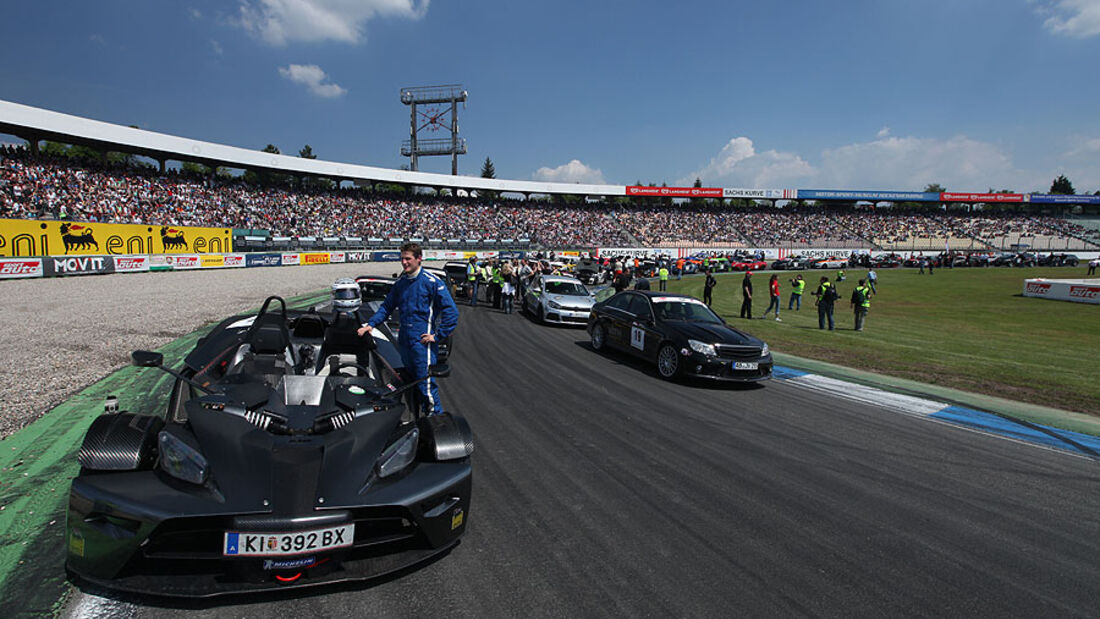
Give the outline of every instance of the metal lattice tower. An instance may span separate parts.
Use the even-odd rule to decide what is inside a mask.
[[[458,176],[457,156],[467,152],[465,139],[459,136],[457,104],[467,102],[467,93],[460,84],[402,88],[400,95],[402,103],[410,106],[410,139],[403,142],[401,148],[401,155],[410,157],[410,170],[418,171],[418,160],[419,156],[450,155],[452,162],[452,175]],[[449,138],[419,138],[422,131],[435,132],[441,130],[449,132]],[[424,106],[427,110],[418,110],[418,105]]]

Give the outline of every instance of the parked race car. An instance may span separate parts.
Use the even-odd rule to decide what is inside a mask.
[[[605,268],[602,264],[594,260],[588,259],[582,259],[576,265],[574,272],[575,277],[584,284],[589,285],[600,285],[609,282],[611,278],[611,272],[609,268]]]
[[[773,362],[767,343],[728,325],[702,302],[690,296],[651,291],[624,291],[596,304],[593,308],[587,327],[592,347],[596,351],[621,350],[655,363],[659,377],[669,380],[682,376],[693,376],[723,381],[752,382],[771,378]]]
[[[529,284],[522,300],[522,309],[541,323],[550,323],[584,325],[588,319],[589,313],[595,301],[590,291],[577,278],[562,276],[540,275]]]
[[[789,257],[780,259],[773,262],[771,268],[775,270],[804,270],[807,268],[805,259],[800,256],[791,256]]]
[[[824,258],[813,261],[810,265],[810,268],[815,269],[842,269],[848,266],[848,258],[829,257],[831,258]]]
[[[66,532],[66,570],[77,583],[90,582],[107,588],[169,596],[201,597],[367,579],[405,569],[453,548],[465,531],[470,507],[472,436],[467,422],[458,414],[419,416],[419,407],[407,405],[417,383],[401,380],[400,355],[382,328],[371,338],[358,338],[354,322],[312,311],[288,310],[281,298],[271,296],[255,316],[230,316],[199,341],[177,371],[164,367],[161,353],[134,352],[134,366],[161,369],[176,377],[166,411],[118,412],[111,408],[92,423],[79,452],[80,472],[71,485]],[[447,366],[433,366],[431,381],[448,375]]]

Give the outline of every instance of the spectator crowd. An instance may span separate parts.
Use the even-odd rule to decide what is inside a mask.
[[[0,146],[0,218],[69,219],[76,221],[265,229],[275,236],[348,236],[364,238],[523,239],[549,247],[638,246],[844,248],[877,247],[889,249],[943,245],[942,239],[956,239],[1001,248],[1030,239],[1059,239],[1068,245],[1096,245],[1100,232],[1063,217],[996,211],[964,213],[898,208],[860,210],[789,204],[782,208],[756,205],[739,207],[694,202],[658,206],[642,203],[572,203],[444,196],[410,193],[384,194],[358,187],[317,189],[248,184],[243,178],[192,174],[117,163],[30,154],[27,148]]]

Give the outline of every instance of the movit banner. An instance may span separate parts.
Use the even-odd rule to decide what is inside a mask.
[[[830,190],[799,189],[796,191],[798,199],[808,199],[866,201],[940,201],[942,194],[933,192],[909,192]]]
[[[677,197],[723,198],[723,188],[681,187],[659,187],[637,186],[626,186],[626,196]]]
[[[346,261],[353,263],[361,263],[369,261],[369,257],[368,252],[360,251],[351,251],[346,253]]]
[[[154,226],[134,224],[112,224],[89,222],[27,220],[0,219],[0,256],[87,255],[168,254],[182,252],[206,253],[232,252],[232,230],[228,228],[215,228],[172,226]]]
[[[953,193],[945,192],[939,195],[941,196],[940,201],[951,202],[972,202],[995,203],[1020,203],[1025,202],[1025,196],[1021,194],[997,193]]]
[[[281,266],[283,263],[282,258],[282,254],[274,253],[245,254],[245,266],[250,267],[266,267]]]
[[[115,272],[123,273],[138,272],[148,272],[150,269],[150,260],[149,256],[115,256],[113,259]]]
[[[113,273],[115,264],[111,256],[51,256],[43,258],[43,273],[44,277],[79,275],[89,275]]]
[[[296,253],[283,253],[282,256],[282,266],[288,266],[299,265],[301,261],[300,255]]]
[[[1058,280],[1036,279],[1028,279],[1024,281],[1023,296],[1030,297],[1038,297],[1059,300],[1093,304],[1100,304],[1100,279]]]
[[[38,258],[12,259],[4,259],[0,258],[0,279],[25,278],[34,278],[43,276],[43,267],[42,260]]]
[[[758,199],[785,199],[792,200],[798,198],[798,190],[792,189],[756,189],[734,188],[722,188],[722,197],[727,198]]]

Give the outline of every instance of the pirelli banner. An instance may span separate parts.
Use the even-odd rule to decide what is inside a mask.
[[[132,224],[114,224],[83,222],[0,219],[0,257],[129,255],[136,254],[199,254],[232,252],[232,229],[176,226],[156,226]]]

